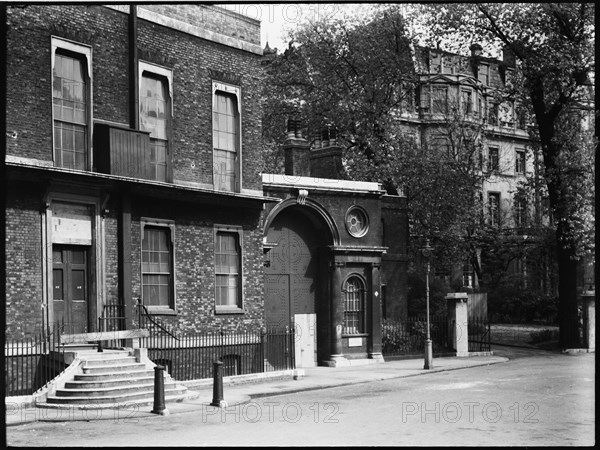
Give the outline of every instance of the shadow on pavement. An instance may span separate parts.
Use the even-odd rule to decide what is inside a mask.
[[[546,343],[541,343],[537,346],[528,346],[493,344],[491,345],[491,349],[495,355],[513,359],[538,356],[544,354],[555,353],[561,353],[560,347],[559,347],[557,342],[550,342]]]

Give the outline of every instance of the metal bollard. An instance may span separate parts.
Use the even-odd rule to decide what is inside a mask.
[[[164,366],[156,365],[154,368],[155,372],[154,391],[154,406],[151,412],[156,414],[163,415],[169,415],[169,411],[166,409],[164,395],[164,372],[165,368]]]
[[[213,363],[213,399],[210,405],[218,407],[225,407],[228,405],[223,398],[223,391],[222,368],[223,362],[218,360]]]

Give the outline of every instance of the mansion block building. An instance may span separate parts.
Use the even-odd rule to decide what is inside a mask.
[[[7,6],[6,99],[6,339],[11,339],[58,327],[68,334],[94,333],[110,318],[124,330],[137,328],[138,304],[143,304],[152,316],[181,333],[203,330],[258,330],[267,327],[295,326],[301,348],[296,365],[346,365],[351,358],[381,361],[381,317],[383,308],[406,314],[407,214],[405,197],[387,195],[378,183],[341,181],[333,167],[337,153],[334,141],[312,150],[292,126],[285,144],[293,170],[287,175],[262,173],[261,136],[261,95],[263,72],[259,21],[213,5],[47,5]]]
[[[482,223],[487,227],[498,230],[498,235],[519,237],[525,245],[535,237],[537,228],[550,224],[552,219],[541,167],[541,152],[528,131],[531,124],[524,109],[515,95],[513,82],[518,75],[514,57],[510,52],[505,50],[501,60],[482,56],[482,46],[473,43],[470,56],[459,55],[432,48],[418,47],[413,48],[415,74],[417,79],[417,89],[405,103],[398,118],[404,129],[423,149],[468,158],[472,165],[471,169],[480,181],[479,197]],[[522,277],[524,283],[550,293],[556,286],[552,280],[549,256],[534,259],[518,258],[510,263],[509,271]],[[462,278],[463,288],[478,288],[479,281],[471,260],[457,265],[449,276],[453,281]],[[477,253],[478,265],[485,264],[485,255]],[[529,182],[533,190],[521,189]]]

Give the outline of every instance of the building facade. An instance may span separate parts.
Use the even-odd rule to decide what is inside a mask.
[[[263,79],[259,21],[212,5],[146,5],[132,6],[70,5],[7,7],[6,266],[6,335],[9,339],[60,326],[67,334],[99,332],[113,318],[124,329],[135,328],[139,302],[161,322],[182,332],[204,329],[244,330],[293,325],[305,331],[303,364],[341,365],[349,358],[381,359],[380,317],[383,297],[394,298],[399,309],[405,308],[406,213],[405,198],[386,196],[377,183],[351,183],[310,177],[307,171],[299,179],[262,174],[260,87]],[[383,230],[395,229],[386,246]]]
[[[439,152],[453,152],[471,158],[474,171],[481,180],[480,197],[482,223],[490,229],[496,229],[508,237],[535,238],[535,228],[549,224],[548,201],[540,171],[540,154],[528,131],[530,124],[524,109],[518,103],[512,90],[517,68],[510,52],[504,52],[502,60],[482,56],[482,46],[473,44],[470,56],[463,56],[420,46],[414,49],[415,70],[419,85],[415,97],[408,102],[399,118],[421,147]],[[510,264],[510,271],[520,275],[550,292],[556,287],[548,284],[549,261],[529,261],[530,269],[528,274],[526,258],[519,258]],[[477,272],[469,261],[457,265],[451,278],[461,278],[464,288],[477,288],[479,283]],[[526,195],[523,187],[533,179],[533,194]],[[479,266],[483,255],[478,252]]]

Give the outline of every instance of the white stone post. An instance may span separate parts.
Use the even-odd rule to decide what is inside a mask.
[[[595,290],[590,291],[584,291],[581,295],[583,302],[584,334],[584,342],[587,349],[595,351]]]
[[[451,347],[456,350],[456,357],[463,357],[468,356],[468,312],[467,303],[468,297],[467,293],[460,293],[448,293],[446,296],[448,311],[448,321],[449,331],[448,335]]]

